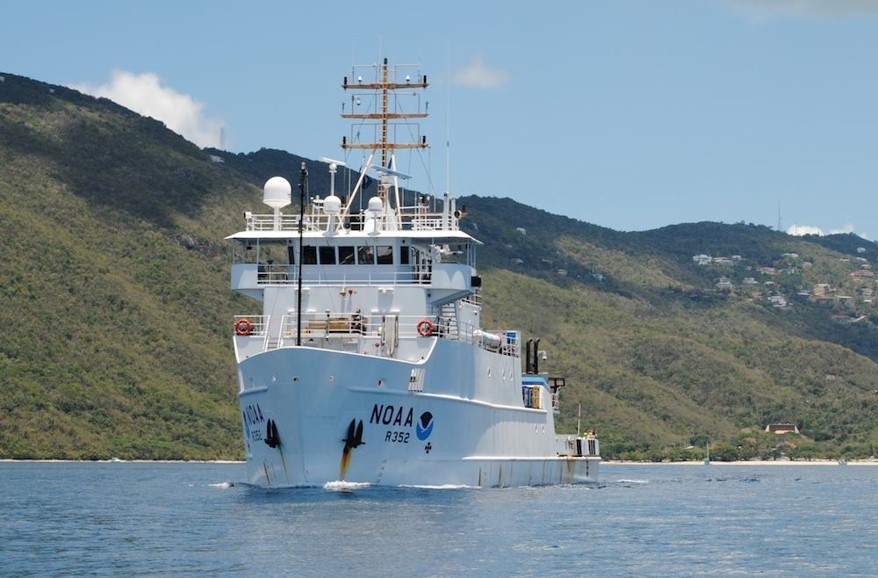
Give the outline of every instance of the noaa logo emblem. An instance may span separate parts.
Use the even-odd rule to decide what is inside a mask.
[[[422,441],[427,440],[431,435],[434,424],[433,415],[429,412],[424,412],[420,417],[416,427],[416,434],[418,439]]]

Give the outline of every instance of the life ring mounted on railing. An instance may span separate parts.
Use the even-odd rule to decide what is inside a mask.
[[[253,329],[253,325],[252,322],[245,318],[243,318],[236,321],[235,326],[235,333],[240,336],[245,336],[250,335]]]
[[[429,337],[433,334],[434,326],[430,320],[425,319],[420,321],[417,325],[417,331],[420,336],[425,337]]]

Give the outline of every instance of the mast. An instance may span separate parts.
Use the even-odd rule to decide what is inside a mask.
[[[299,189],[300,194],[299,207],[300,209],[298,223],[297,289],[297,306],[296,308],[297,320],[296,346],[301,346],[302,322],[302,295],[303,291],[302,280],[303,279],[302,270],[304,251],[304,209],[308,174],[306,164],[302,161],[300,170]]]
[[[370,169],[376,153],[380,153],[380,165],[373,168],[381,174],[378,197],[386,204],[391,181],[406,176],[396,172],[394,157],[396,149],[423,149],[429,146],[425,136],[420,136],[418,124],[407,121],[428,117],[427,104],[422,105],[419,91],[428,87],[427,76],[419,73],[417,65],[401,64],[391,67],[386,57],[381,65],[371,65],[355,66],[351,77],[344,77],[342,88],[351,92],[350,112],[342,112],[342,118],[359,121],[352,126],[351,138],[343,137],[341,147],[346,150],[359,149],[372,151],[364,171]],[[362,186],[362,175],[345,209],[345,214]],[[366,68],[373,68],[374,79],[365,82],[361,73]],[[408,129],[410,138],[406,140],[396,140],[404,136],[399,129]]]

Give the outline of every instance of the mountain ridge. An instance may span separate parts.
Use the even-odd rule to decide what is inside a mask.
[[[271,148],[244,155],[197,147],[161,125],[111,102],[14,75],[0,74],[0,160],[0,229],[8,262],[0,277],[0,324],[8,330],[0,346],[0,458],[240,459],[242,448],[230,336],[232,315],[248,305],[229,290],[225,235],[237,230],[244,212],[260,208],[262,182],[281,171],[293,175],[303,160],[309,163],[311,192],[328,191],[328,177],[318,163]],[[560,424],[570,431],[579,422],[600,432],[607,457],[638,459],[696,459],[708,438],[713,458],[871,456],[878,437],[878,316],[874,305],[875,279],[865,274],[878,259],[877,244],[851,236],[795,238],[759,225],[690,222],[642,232],[620,232],[533,208],[507,198],[468,196],[457,200],[468,211],[461,227],[485,243],[480,257],[486,325],[523,329],[526,336],[541,337],[552,370],[568,375]],[[801,435],[765,433],[768,423],[795,422]]]

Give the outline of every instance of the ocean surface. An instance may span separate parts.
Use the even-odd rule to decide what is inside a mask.
[[[599,486],[487,489],[386,488],[263,490],[236,483],[244,478],[243,464],[0,462],[0,576],[166,575],[217,576],[647,576],[878,576],[878,467],[854,466],[658,465],[603,464]]]

